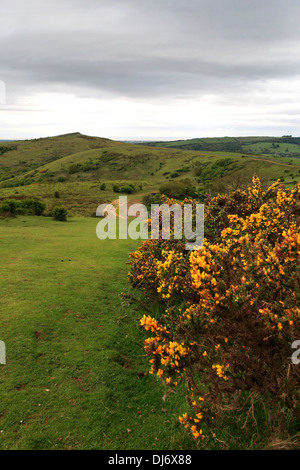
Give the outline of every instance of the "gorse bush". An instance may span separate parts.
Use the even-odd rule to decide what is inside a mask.
[[[292,343],[299,338],[300,314],[299,264],[300,246],[299,218],[300,214],[300,183],[292,189],[286,189],[278,182],[263,192],[258,178],[253,178],[253,184],[244,191],[238,191],[206,200],[205,210],[205,230],[206,238],[203,246],[196,251],[186,252],[183,240],[146,240],[135,253],[130,254],[131,269],[128,277],[132,285],[140,289],[147,305],[160,305],[159,317],[148,311],[141,320],[141,325],[152,335],[145,340],[145,350],[150,357],[150,373],[160,377],[168,387],[174,388],[184,379],[187,386],[187,400],[190,406],[190,412],[180,416],[179,420],[194,437],[202,442],[214,441],[222,422],[229,412],[239,414],[248,409],[247,421],[255,421],[253,410],[253,399],[262,404],[270,430],[285,430],[290,416],[299,419],[299,366],[291,362]],[[279,405],[281,412],[274,415]],[[175,201],[169,200],[170,205]]]

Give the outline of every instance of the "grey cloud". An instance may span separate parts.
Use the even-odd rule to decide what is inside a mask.
[[[300,75],[298,62],[300,33],[298,25],[300,5],[291,0],[188,0],[113,0],[109,1],[89,0],[64,0],[51,2],[32,0],[25,2],[18,0],[4,1],[3,9],[7,18],[7,23],[0,35],[1,46],[0,57],[2,79],[16,96],[33,89],[49,90],[60,87],[62,91],[74,90],[78,94],[102,95],[106,93],[131,97],[174,96],[196,93],[208,93],[232,90],[243,82],[248,87],[257,80],[280,79]]]

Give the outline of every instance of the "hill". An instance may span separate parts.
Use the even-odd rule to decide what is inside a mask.
[[[59,136],[19,141],[6,141],[0,142],[0,181],[10,179],[36,169],[46,164],[60,159],[75,152],[85,151],[105,146],[109,146],[109,139],[104,139],[96,137],[88,137],[78,132]]]
[[[172,148],[177,148],[189,150],[214,151],[239,152],[240,153],[264,155],[270,155],[282,157],[300,157],[300,138],[289,135],[279,137],[233,137],[211,138],[200,138],[163,142],[146,142],[150,146]]]
[[[298,181],[300,173],[300,147],[294,138],[286,137],[287,140],[292,139],[294,143],[282,142],[277,144],[268,138],[256,138],[256,145],[253,138],[199,139],[169,143],[146,144],[114,141],[109,139],[89,136],[77,132],[53,137],[0,143],[0,199],[34,197],[46,202],[48,212],[59,202],[66,206],[71,215],[93,215],[98,204],[116,199],[116,187],[120,189],[129,185],[134,186],[132,197],[139,198],[150,192],[157,192],[163,183],[176,183],[181,180],[186,185],[194,187],[196,192],[203,194],[208,191],[213,193],[224,192],[226,189],[248,184],[251,180],[253,174],[257,174],[265,185],[279,178],[287,184]],[[280,156],[275,154],[260,154],[260,145],[270,145],[293,146],[299,148],[299,158],[294,151],[293,156]],[[234,143],[248,148],[248,153],[230,149]],[[256,152],[249,152],[257,145]],[[210,149],[202,149],[208,144]]]

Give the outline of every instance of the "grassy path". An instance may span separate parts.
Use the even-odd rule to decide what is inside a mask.
[[[165,389],[155,378],[147,374],[148,364],[142,346],[144,335],[137,327],[137,316],[132,309],[123,308],[119,293],[127,290],[127,269],[128,253],[139,245],[139,241],[125,240],[98,240],[95,231],[97,219],[73,218],[67,223],[56,222],[48,218],[18,216],[15,220],[0,220],[0,339],[5,341],[7,349],[7,364],[0,367],[0,449],[191,449],[195,445],[185,435],[178,422],[177,416],[187,410],[187,406],[180,395],[173,393],[165,403],[162,399]]]

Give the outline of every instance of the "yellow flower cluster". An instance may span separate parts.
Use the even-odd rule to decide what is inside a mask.
[[[141,318],[140,323],[147,331],[148,331],[167,334],[169,333],[166,327],[162,326],[158,321],[150,316],[147,316],[145,315]]]
[[[178,385],[178,380],[182,375],[184,368],[182,365],[182,361],[190,352],[190,348],[184,345],[184,342],[180,343],[173,341],[166,342],[166,339],[161,336],[157,336],[153,338],[147,338],[144,342],[145,351],[152,357],[149,361],[152,365],[149,373],[154,374],[156,370],[156,376],[161,377],[165,372],[165,380],[167,385]],[[176,372],[177,376],[176,380],[172,382],[172,377]]]
[[[203,421],[204,415],[203,404],[204,400],[202,397],[198,397],[198,399],[192,401],[193,416],[190,416],[186,413],[178,417],[180,423],[187,429],[189,429],[193,436],[196,440],[201,439],[206,439],[202,429],[201,422]]]
[[[218,364],[214,364],[213,363],[212,368],[216,370],[217,375],[221,378],[222,378],[226,381],[230,379],[225,375],[226,371],[229,367],[229,364],[225,366],[223,365]]]

